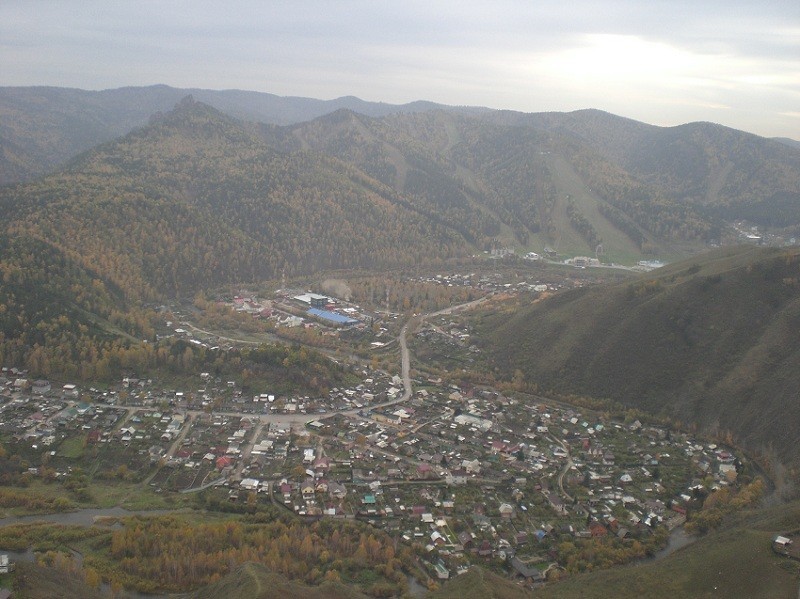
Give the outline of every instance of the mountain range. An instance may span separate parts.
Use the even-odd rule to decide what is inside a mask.
[[[427,102],[417,102],[401,106],[366,102],[354,97],[345,97],[329,101],[236,90],[223,91],[173,88],[164,84],[145,87],[130,87],[100,91],[52,87],[1,87],[0,95],[0,184],[30,180],[51,171],[79,153],[145,125],[153,114],[170,111],[183,98],[190,95],[234,117],[247,121],[284,125],[311,120],[339,109],[347,109],[371,116],[384,116],[391,113],[429,110],[439,105]]]
[[[96,92],[42,88],[0,89],[4,180],[18,182],[1,187],[0,269],[5,281],[2,293],[3,358],[26,359],[22,348],[45,345],[47,330],[60,331],[61,316],[84,323],[88,333],[141,335],[148,328],[134,311],[144,302],[184,296],[223,285],[344,268],[376,270],[413,265],[439,265],[496,248],[541,252],[546,246],[562,256],[597,255],[607,262],[692,256],[714,242],[736,239],[730,223],[741,219],[789,236],[800,230],[800,148],[707,123],[660,128],[597,111],[531,114],[414,104],[405,106],[371,105],[350,98],[328,103],[239,92],[201,92],[237,116],[186,95],[165,112],[160,109],[187,91],[160,86]],[[784,403],[796,360],[788,334],[794,324],[795,254],[748,254],[753,249],[721,258],[697,259],[697,271],[683,262],[639,283],[566,294],[492,326],[500,362],[555,390],[599,395],[733,435],[782,460],[794,461],[800,454],[778,436],[778,423],[800,418]]]
[[[500,246],[541,253],[546,246],[565,256],[598,254],[605,262],[631,262],[651,255],[672,260],[733,236],[729,223],[740,219],[793,237],[800,227],[800,148],[704,122],[663,129],[594,110],[565,113],[530,114],[414,103],[401,106],[367,103],[349,97],[327,102],[236,91],[181,90],[156,86],[93,92],[55,88],[0,88],[0,182],[23,183],[1,193],[13,215],[27,194],[42,209],[48,185],[65,198],[94,177],[93,189],[99,190],[98,172],[104,170],[102,195],[119,199],[136,187],[144,203],[160,198],[160,209],[174,209],[191,196],[193,206],[229,214],[218,231],[268,257],[269,268],[240,255],[226,270],[233,277],[262,277],[286,268],[297,271],[334,266],[363,266],[375,260],[373,248],[353,247],[342,253],[328,247],[329,261],[318,261],[288,249],[270,227],[245,212],[244,203],[258,206],[270,220],[281,212],[268,199],[286,174],[296,189],[317,186],[314,194],[342,207],[351,227],[357,205],[333,200],[333,189],[343,178],[383,200],[359,226],[369,238],[384,240],[391,255],[399,258],[416,239],[405,231],[402,241],[387,239],[386,219],[417,229],[421,221],[436,231],[420,231],[426,239],[415,256],[404,255],[399,263],[446,258]],[[183,284],[195,279],[195,288],[210,282],[196,279],[197,268],[208,269],[208,259],[202,264],[176,264],[172,267]],[[171,281],[148,281],[146,286],[172,295],[181,289]],[[314,241],[316,232],[300,219],[291,235]],[[334,220],[325,226],[339,237],[349,226]],[[194,100],[168,110],[187,91],[197,94]],[[294,214],[298,200],[284,201],[284,207]],[[57,209],[74,209],[69,199]],[[191,120],[205,120],[204,130]],[[84,198],[83,209],[96,201]]]

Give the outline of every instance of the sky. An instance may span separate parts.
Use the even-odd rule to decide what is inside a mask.
[[[50,85],[94,90],[155,84],[212,89],[241,89],[322,99],[351,95],[366,100],[397,104],[418,100],[535,112],[595,108],[656,125],[671,126],[696,121],[710,121],[765,136],[800,138],[800,0],[497,0],[394,0],[185,1],[177,0],[1,0],[0,5],[0,86]]]

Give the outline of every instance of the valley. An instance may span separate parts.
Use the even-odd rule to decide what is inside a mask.
[[[72,588],[68,596],[168,593],[178,596],[263,596],[280,587],[289,596],[470,596],[465,586],[489,596],[570,596],[685,595],[741,585],[766,598],[796,586],[798,567],[770,544],[776,536],[794,539],[798,471],[797,351],[800,212],[800,152],[790,145],[703,122],[663,129],[597,111],[531,114],[424,104],[391,107],[345,99],[333,103],[158,86],[99,93],[39,88],[0,89],[0,114],[14,125],[0,129],[0,207],[0,510],[0,549],[37,556],[1,582],[45,597],[54,584]],[[728,580],[686,566],[705,551],[719,572],[736,570],[737,551],[752,562]],[[666,548],[670,538],[690,541],[673,553]]]
[[[194,373],[192,387],[162,389],[154,381],[132,375],[102,391],[44,381],[7,381],[11,393],[1,411],[4,435],[21,430],[5,443],[7,450],[28,460],[33,497],[60,488],[73,489],[57,509],[68,510],[91,504],[141,509],[144,505],[179,512],[199,508],[252,513],[281,508],[302,520],[363,521],[414,550],[416,575],[431,587],[476,565],[535,587],[560,576],[642,559],[659,553],[670,531],[684,525],[687,513],[710,516],[703,507],[707,497],[725,490],[747,506],[762,494],[752,465],[738,450],[675,430],[630,411],[614,413],[570,406],[563,402],[474,381],[473,374],[442,361],[481,353],[469,344],[471,311],[493,310],[487,305],[586,284],[593,278],[572,268],[546,274],[546,284],[528,267],[483,274],[444,274],[416,278],[450,290],[455,282],[478,298],[424,315],[402,316],[371,306],[356,307],[335,297],[281,290],[270,300],[236,296],[223,309],[250,319],[256,314],[278,323],[277,334],[295,318],[306,331],[327,331],[329,337],[348,337],[369,318],[368,337],[386,340],[364,344],[393,370],[374,369],[375,359],[356,359],[346,388],[332,388],[326,397],[271,394],[245,378],[222,379],[205,372]],[[301,312],[310,300],[326,306],[327,314],[345,313],[356,317],[339,329],[283,311]],[[182,321],[174,333],[209,351],[227,351],[210,345],[224,340],[208,331],[196,340],[192,322]],[[159,590],[210,580],[202,577],[139,587],[135,569],[128,572],[131,588]],[[111,512],[114,522],[137,522],[123,512]],[[184,317],[204,318],[202,310],[184,311]],[[17,531],[23,520],[2,523]],[[209,302],[221,319],[221,305]]]

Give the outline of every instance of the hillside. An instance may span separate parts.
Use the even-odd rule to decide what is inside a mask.
[[[394,112],[416,112],[437,106],[431,103],[417,102],[402,106],[364,101],[353,97],[345,97],[327,101],[308,98],[284,97],[266,93],[236,90],[179,89],[163,85],[145,87],[129,87],[98,91],[50,87],[0,87],[0,184],[28,181],[52,171],[83,151],[126,134],[135,128],[146,125],[152,114],[170,111],[183,97],[190,95],[230,115],[244,120],[283,125],[310,120],[339,109],[347,108],[368,115],[381,116]]]
[[[730,237],[725,223],[744,218],[756,224],[795,231],[800,222],[800,153],[782,143],[703,122],[672,128],[655,127],[595,110],[560,113],[527,114],[498,111],[467,113],[439,109],[417,114],[396,114],[376,119],[344,110],[307,122],[286,128],[262,127],[262,134],[270,144],[282,150],[314,149],[352,164],[412,200],[421,210],[438,211],[464,232],[493,236],[498,244],[541,252],[548,245],[564,255],[593,254],[600,244],[605,261],[627,262],[647,254],[675,258],[712,241]]]
[[[731,221],[745,218],[757,224],[775,227],[796,226],[800,221],[797,211],[800,201],[800,154],[796,146],[710,123],[691,123],[674,127],[656,127],[597,110],[580,110],[569,113],[547,113],[529,114],[502,112],[489,114],[482,118],[499,124],[525,127],[567,137],[586,146],[632,178],[640,190],[613,185],[607,189],[604,173],[588,164],[579,169],[607,200],[633,199],[643,193],[693,206],[701,214]],[[782,198],[785,193],[792,195],[790,202]]]
[[[107,596],[102,592],[87,585],[82,574],[70,573],[55,568],[27,562],[18,562],[14,576],[13,596],[22,599],[50,599],[57,597],[68,599],[100,599]]]
[[[426,595],[426,599],[523,599],[532,597],[532,594],[513,582],[480,567],[472,567],[465,573],[450,579],[439,589]]]
[[[52,171],[80,153],[146,124],[151,114],[167,112],[187,93],[230,116],[260,125],[259,135],[279,152],[313,151],[345,162],[379,181],[427,219],[456,229],[466,241],[483,249],[492,244],[541,253],[547,245],[566,257],[599,252],[606,261],[629,262],[651,255],[673,260],[715,241],[727,240],[732,234],[725,224],[742,218],[790,237],[800,232],[800,150],[788,144],[708,123],[692,123],[676,127],[656,127],[592,109],[565,113],[525,113],[445,106],[424,102],[399,105],[366,102],[350,97],[324,101],[234,90],[184,90],[161,86],[92,92],[55,88],[0,88],[0,183],[27,181]]]
[[[284,152],[311,149],[339,158],[365,171],[411,201],[415,207],[444,219],[475,243],[488,236],[497,245],[539,252],[549,245],[565,256],[593,254],[601,242],[605,260],[629,262],[646,254],[674,255],[681,252],[675,242],[696,248],[719,235],[719,220],[704,216],[649,189],[580,141],[526,126],[492,123],[489,118],[438,110],[416,115],[395,115],[378,119],[343,111],[287,128],[264,127],[261,132],[270,144]],[[644,195],[633,200],[626,193],[631,190]],[[592,178],[602,175],[602,185]]]
[[[466,245],[458,233],[440,222],[432,222],[384,186],[338,161],[308,152],[282,154],[272,150],[237,122],[206,105],[189,99],[144,128],[77,158],[68,169],[31,184],[0,190],[0,202],[7,216],[6,229],[17,236],[27,236],[49,244],[112,283],[131,299],[152,299],[165,296],[193,295],[196,290],[223,284],[345,267],[381,268],[447,258],[466,252]]]
[[[515,313],[486,315],[480,325],[484,349],[492,356],[493,364],[509,377],[519,368],[527,383],[542,390],[604,398],[684,422],[721,435],[729,434],[752,451],[771,459],[798,464],[800,448],[786,431],[800,428],[800,406],[795,400],[795,390],[800,382],[800,354],[795,340],[800,321],[800,249],[774,250],[740,247],[717,251],[643,275],[632,282],[573,290],[524,308]]]

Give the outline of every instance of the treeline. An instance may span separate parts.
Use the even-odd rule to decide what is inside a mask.
[[[717,528],[721,525],[725,517],[744,508],[756,505],[762,498],[765,490],[763,480],[758,478],[739,489],[728,487],[722,487],[706,496],[702,502],[702,508],[691,513],[689,520],[686,525],[686,530],[691,534],[704,533]]]
[[[47,514],[51,513],[68,511],[75,508],[74,503],[65,497],[51,497],[34,494],[7,488],[0,488],[0,508],[14,508],[21,509],[30,513],[42,513]],[[4,548],[9,549],[5,544]]]
[[[665,527],[658,527],[650,533],[646,533],[642,538],[629,541],[624,541],[613,535],[585,540],[563,541],[557,545],[558,560],[565,568],[568,573],[573,574],[607,568],[628,563],[634,560],[651,556],[666,543],[669,533]]]

